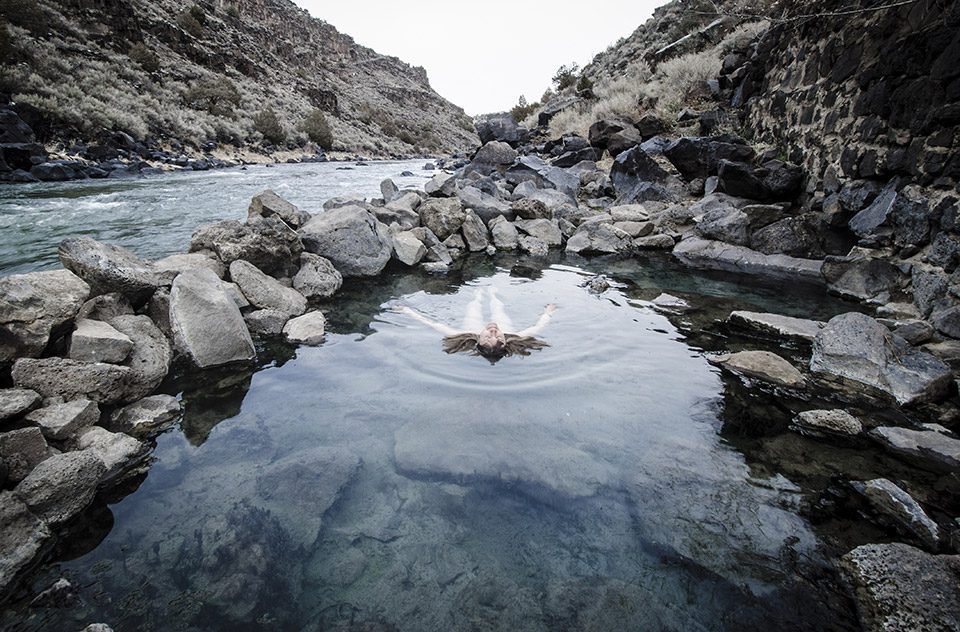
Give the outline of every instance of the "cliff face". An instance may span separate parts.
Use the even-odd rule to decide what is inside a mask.
[[[275,110],[289,143],[306,140],[298,128],[312,109],[324,111],[333,131],[333,149],[377,155],[454,152],[476,145],[476,138],[466,114],[432,90],[424,70],[356,44],[351,38],[286,0],[202,0],[195,4],[169,0],[28,0],[27,4],[2,2],[11,53],[4,58],[0,87],[18,102],[36,106],[51,122],[51,136],[66,139],[89,139],[103,128],[124,131],[137,138],[175,139],[199,146],[210,141],[240,145],[259,141],[254,120],[258,111]]]

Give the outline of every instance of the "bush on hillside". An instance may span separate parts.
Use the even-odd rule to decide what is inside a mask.
[[[160,58],[148,47],[142,42],[138,42],[129,49],[128,55],[132,60],[143,68],[146,72],[151,73],[160,71]]]
[[[561,91],[572,86],[576,83],[579,70],[579,66],[576,62],[571,64],[562,66],[558,69],[552,80],[558,91]]]
[[[323,111],[319,109],[314,109],[308,113],[300,125],[300,130],[304,132],[310,140],[326,150],[330,150],[333,145],[333,137],[332,130]]]
[[[0,17],[12,24],[26,29],[36,36],[44,35],[49,30],[49,17],[36,0],[0,0]]]
[[[657,75],[662,77],[661,82],[664,89],[664,97],[684,102],[697,92],[702,90],[705,82],[716,78],[721,70],[722,62],[715,50],[709,50],[697,53],[692,53],[668,60],[660,64],[657,70]]]
[[[205,111],[216,116],[233,117],[235,109],[241,102],[241,96],[235,84],[227,78],[201,80],[190,87],[183,96],[184,103],[190,108]]]
[[[14,51],[6,21],[0,20],[0,64],[5,64],[12,61]]]
[[[529,116],[539,108],[541,104],[538,102],[532,103],[528,103],[525,97],[521,95],[518,100],[518,102],[510,111],[515,121],[520,122],[524,121]]]
[[[182,29],[195,38],[199,38],[203,36],[204,28],[203,24],[199,21],[192,10],[188,10],[179,14],[177,18],[177,23]]]
[[[257,113],[253,119],[254,129],[262,135],[265,141],[275,145],[279,145],[285,143],[287,139],[287,134],[280,121],[278,116],[274,110],[268,108]]]

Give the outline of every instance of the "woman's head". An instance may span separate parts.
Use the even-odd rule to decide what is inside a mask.
[[[487,324],[481,332],[477,336],[477,351],[486,357],[494,356],[497,357],[503,357],[506,346],[506,340],[505,336],[496,323],[492,322]]]
[[[550,345],[532,336],[520,336],[513,334],[505,334],[492,322],[479,333],[465,333],[448,336],[443,339],[443,349],[447,354],[460,353],[468,353],[472,355],[480,355],[493,362],[514,355],[528,356],[534,350],[538,350]],[[490,329],[491,324],[496,330]]]

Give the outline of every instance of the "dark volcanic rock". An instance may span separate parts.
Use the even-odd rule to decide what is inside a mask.
[[[717,137],[713,138],[695,137],[684,137],[670,143],[663,151],[664,156],[669,160],[686,179],[703,178],[718,173],[721,160],[744,162],[750,161],[755,156],[752,148],[740,139],[735,137]]]
[[[265,272],[277,276],[288,276],[295,273],[303,247],[298,235],[278,217],[268,217],[260,219],[251,220],[244,224],[238,221],[230,220],[202,226],[195,231],[191,239],[190,251],[194,252],[206,250],[215,253],[220,260],[227,265],[237,260],[246,260]]]
[[[510,114],[500,114],[485,118],[476,124],[476,129],[482,143],[487,143],[493,141],[501,141],[516,147],[527,140],[529,132],[518,124]]]
[[[628,203],[655,200],[669,200],[671,196],[661,183],[667,179],[668,173],[640,147],[636,147],[620,154],[616,159],[611,170],[611,179],[620,203]]]
[[[68,238],[61,242],[58,252],[61,263],[89,284],[94,294],[119,293],[135,304],[139,304],[147,300],[154,291],[162,284],[162,280],[156,269],[125,248],[99,242],[89,237]]]

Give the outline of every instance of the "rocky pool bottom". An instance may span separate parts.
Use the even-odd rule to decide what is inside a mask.
[[[69,525],[52,558],[0,616],[0,626],[12,630],[71,630],[99,621],[117,630],[423,629],[859,629],[855,607],[834,565],[839,557],[861,544],[907,540],[877,517],[850,483],[883,477],[897,481],[944,524],[959,508],[955,477],[920,470],[866,442],[843,445],[807,437],[788,429],[799,410],[845,407],[870,426],[901,420],[893,410],[835,400],[837,391],[780,388],[721,372],[707,361],[718,352],[768,348],[804,367],[810,348],[760,341],[724,324],[732,310],[747,310],[825,319],[857,308],[812,287],[767,285],[752,279],[691,271],[668,259],[606,260],[553,255],[546,259],[469,257],[443,277],[392,268],[374,280],[348,282],[327,306],[327,339],[319,348],[259,343],[257,367],[174,373],[159,389],[178,396],[184,408],[178,423],[156,438],[149,472],[114,490]],[[560,308],[542,336],[550,348],[491,364],[482,358],[442,353],[438,334],[390,310],[401,303],[455,326],[477,287],[496,286],[516,325],[523,327],[550,301]],[[71,589],[37,596],[64,577]],[[588,283],[602,271],[611,285]],[[666,290],[682,302],[655,300]]]

